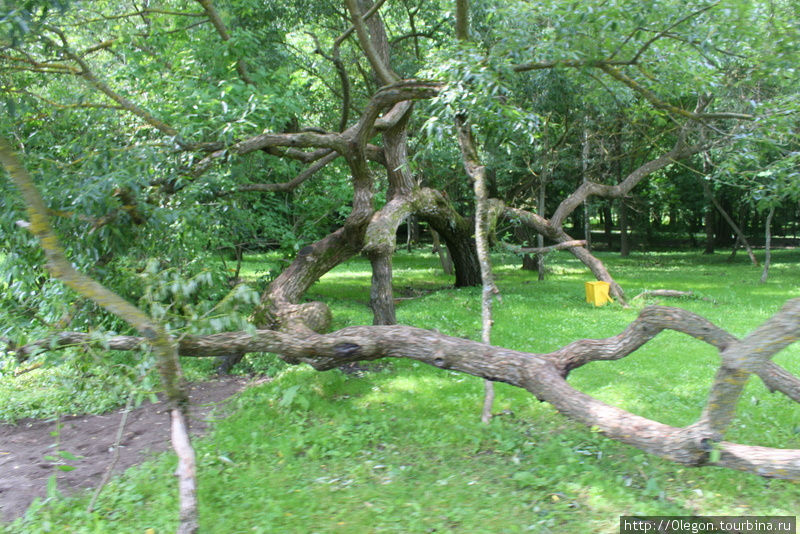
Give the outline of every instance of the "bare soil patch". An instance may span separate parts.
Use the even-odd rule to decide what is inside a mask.
[[[122,415],[122,410],[108,414],[61,417],[57,448],[54,433],[56,429],[56,421],[23,420],[14,425],[0,424],[0,521],[10,521],[23,515],[35,497],[45,498],[48,478],[56,473],[58,488],[63,493],[97,486],[112,462],[114,445]],[[113,472],[119,472],[169,448],[169,414],[163,402],[151,403],[147,402],[129,413],[120,444],[120,455]],[[249,380],[244,377],[229,377],[190,385],[191,417],[192,434],[201,434],[207,430],[210,420],[221,415],[221,402],[245,388]],[[65,462],[77,468],[71,471],[60,471],[44,456],[53,455],[57,449],[83,458]]]

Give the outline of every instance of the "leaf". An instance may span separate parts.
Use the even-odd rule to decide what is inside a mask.
[[[76,469],[76,467],[69,465],[60,465],[56,466],[56,468],[62,471],[71,471]]]
[[[67,451],[57,451],[57,453],[56,454],[67,460],[75,461],[79,460],[84,457],[80,456],[77,456]]]

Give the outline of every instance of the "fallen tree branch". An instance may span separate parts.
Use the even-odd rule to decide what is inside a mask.
[[[653,297],[680,298],[690,298],[710,302],[717,304],[717,300],[697,295],[692,291],[685,291],[662,289],[657,290],[645,290],[640,293],[631,299],[632,301],[640,298]]]
[[[710,344],[726,355],[724,365],[728,368],[758,375],[771,391],[780,391],[796,402],[800,402],[800,380],[759,353],[772,354],[800,337],[800,299],[789,300],[782,310],[742,342],[707,320],[687,310],[662,306],[649,306],[619,335],[604,339],[579,340],[551,353],[541,354],[516,351],[407,326],[355,326],[324,335],[303,332],[298,334],[266,330],[221,333],[203,336],[187,336],[180,341],[179,353],[186,356],[203,357],[236,352],[274,352],[290,363],[306,363],[318,370],[328,370],[349,362],[389,357],[414,359],[443,369],[450,369],[494,381],[504,382],[526,389],[541,400],[551,403],[566,416],[597,429],[607,436],[653,454],[687,465],[714,465],[742,470],[768,477],[800,479],[800,451],[751,446],[719,441],[719,431],[698,423],[682,428],[671,427],[608,405],[572,388],[565,379],[569,371],[593,361],[620,359],[632,353],[663,330],[675,330]],[[96,342],[86,333],[66,332],[36,344],[39,351],[69,345]],[[131,336],[116,336],[105,341],[108,349],[131,350],[144,343],[145,339]],[[714,447],[721,452],[719,459],[712,460],[710,452]],[[18,350],[31,350],[29,345]]]

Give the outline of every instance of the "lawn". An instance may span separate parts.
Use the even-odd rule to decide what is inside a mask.
[[[494,420],[487,426],[479,422],[482,380],[410,361],[398,360],[373,364],[361,376],[269,363],[275,379],[245,391],[232,401],[230,413],[209,436],[197,442],[201,529],[212,533],[511,532],[618,532],[619,515],[796,515],[800,485],[717,468],[686,468],[612,441],[565,418],[524,391],[499,383]],[[538,283],[535,273],[521,271],[512,256],[495,256],[495,270],[502,300],[495,305],[494,345],[545,353],[577,339],[617,335],[646,304],[660,303],[694,310],[737,336],[745,335],[778,310],[786,299],[800,296],[800,250],[776,250],[769,282],[759,284],[760,270],[749,265],[743,255],[734,263],[692,252],[638,254],[623,260],[611,254],[599,254],[630,297],[646,289],[691,290],[704,299],[637,300],[627,309],[615,304],[596,309],[585,302],[583,283],[591,279],[584,267],[566,253],[551,254],[549,279]],[[688,425],[698,417],[719,360],[714,348],[684,335],[667,332],[622,361],[593,363],[571,373],[569,381],[578,389],[630,411],[672,425]],[[37,503],[25,518],[5,527],[7,532],[173,532],[176,525],[177,494],[173,475],[174,458],[167,453],[114,479],[101,495],[96,512],[86,513],[86,495]],[[398,321],[460,337],[480,339],[480,288],[452,289],[432,254],[399,252],[394,265]],[[728,438],[742,443],[800,449],[800,409],[779,394],[770,394],[757,379],[749,382]],[[369,323],[369,262],[358,258],[324,276],[307,295],[331,304],[336,328]],[[247,257],[241,274],[254,280],[276,265],[275,257]],[[795,374],[800,374],[800,347],[792,346],[774,359]],[[251,357],[251,367],[267,357]]]

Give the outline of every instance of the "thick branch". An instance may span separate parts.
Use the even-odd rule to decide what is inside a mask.
[[[558,67],[578,68],[591,67],[600,67],[604,65],[617,65],[619,66],[632,64],[631,61],[625,60],[554,60],[552,61],[528,62],[516,65],[512,68],[516,72],[524,72],[534,70],[546,70]]]
[[[426,99],[435,96],[443,86],[439,83],[417,80],[406,80],[395,84],[384,87],[374,95],[358,123],[341,133],[300,132],[296,133],[264,133],[240,141],[227,148],[212,152],[197,164],[191,171],[192,176],[202,175],[216,160],[231,154],[242,155],[258,150],[264,150],[275,155],[288,157],[305,161],[313,161],[327,154],[326,150],[334,150],[345,156],[351,149],[348,143],[357,137],[359,143],[364,143],[364,148],[369,159],[383,161],[383,156],[379,148],[365,144],[374,129],[379,130],[389,128],[397,121],[401,119],[405,110],[403,102],[407,100]],[[379,117],[381,110],[398,103],[398,105],[383,116]],[[321,151],[305,152],[295,150],[299,148],[316,148]],[[285,152],[280,147],[290,147]]]
[[[298,174],[295,178],[288,182],[265,184],[250,184],[240,185],[233,190],[217,192],[216,196],[224,196],[236,193],[245,192],[285,192],[292,191],[298,187],[329,163],[341,156],[337,153],[332,151]]]
[[[384,61],[381,57],[368,32],[357,4],[357,0],[345,0],[345,3],[351,15],[351,19],[363,51],[373,68],[378,78],[382,84],[387,85],[399,81],[399,78]]]
[[[681,130],[675,145],[670,151],[653,160],[647,162],[628,174],[623,181],[615,185],[609,185],[592,182],[584,182],[570,195],[560,203],[550,220],[550,224],[554,227],[561,227],[565,219],[590,196],[598,196],[606,198],[619,198],[626,195],[648,175],[675,162],[703,150],[703,145],[693,145],[689,146],[685,144],[686,125]]]
[[[537,214],[515,208],[504,206],[500,212],[507,218],[518,221],[546,237],[559,243],[577,242],[559,226],[555,226],[551,222]],[[582,246],[571,246],[566,248],[583,263],[588,267],[597,279],[609,283],[611,294],[625,305],[625,296],[621,287],[610,274],[603,263]]]
[[[605,404],[572,388],[563,378],[567,371],[592,361],[618,359],[630,354],[663,330],[669,329],[685,333],[721,349],[725,358],[735,358],[753,364],[752,369],[764,379],[766,366],[772,364],[757,352],[768,346],[770,355],[798,337],[800,298],[789,302],[783,311],[768,321],[741,343],[729,334],[701,317],[681,309],[657,306],[646,308],[635,321],[618,336],[597,340],[580,340],[549,354],[529,353],[511,350],[411,327],[360,326],[347,328],[328,335],[300,334],[263,330],[254,333],[234,332],[202,336],[188,336],[180,341],[180,353],[192,356],[211,356],[233,352],[274,352],[292,363],[305,362],[320,370],[331,369],[348,362],[390,357],[415,359],[444,369],[451,369],[487,379],[505,382],[527,389],[541,400],[552,403],[562,413],[598,430],[607,436],[660,456],[689,465],[717,465],[755,473],[761,476],[800,479],[800,451],[748,446],[724,442],[718,444],[722,457],[713,463],[709,454],[709,439],[714,436],[693,425],[682,429],[661,424]],[[109,347],[117,349],[132,348],[145,341],[141,338],[117,337],[108,341]],[[62,334],[62,340],[73,342],[91,342],[87,334]]]

